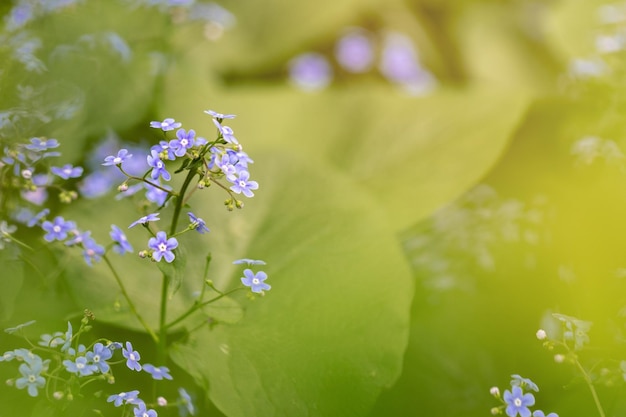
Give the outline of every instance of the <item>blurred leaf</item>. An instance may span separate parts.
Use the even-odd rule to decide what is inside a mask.
[[[23,261],[19,259],[19,249],[15,248],[12,243],[0,251],[0,264],[2,267],[2,291],[0,291],[0,322],[6,321],[12,316],[17,298],[24,281],[24,265]]]
[[[245,318],[233,325],[219,325],[192,335],[187,345],[178,345],[172,355],[176,363],[195,376],[198,383],[208,389],[211,400],[228,416],[357,416],[366,414],[382,387],[389,386],[397,378],[407,337],[408,311],[411,298],[411,282],[399,247],[376,206],[354,183],[323,163],[313,164],[289,153],[276,152],[257,156],[264,164],[254,168],[262,188],[241,214],[217,212],[211,238],[223,253],[212,252],[219,277],[229,276],[229,285],[237,285],[241,272],[233,271],[232,264],[224,261],[242,254],[267,261],[263,268],[269,275],[268,282],[274,287],[263,298],[240,302],[246,306]]]

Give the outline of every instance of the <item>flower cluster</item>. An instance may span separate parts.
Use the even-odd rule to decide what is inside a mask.
[[[530,379],[521,377],[520,375],[514,374],[510,382],[511,390],[505,390],[502,396],[498,387],[491,387],[490,393],[503,404],[492,408],[490,412],[494,415],[500,414],[504,411],[508,417],[532,417],[558,417],[557,413],[550,413],[547,415],[541,410],[537,410],[531,411],[531,407],[535,405],[535,397],[530,391],[538,392],[539,390],[536,384]]]
[[[31,349],[19,348],[5,352],[0,358],[0,362],[19,362],[18,371],[20,376],[7,382],[19,389],[26,389],[30,397],[37,397],[40,390],[45,388],[49,380],[54,380],[54,399],[72,398],[76,380],[80,380],[82,385],[91,380],[104,380],[111,384],[115,382],[112,366],[123,361],[113,358],[120,349],[127,368],[134,371],[143,371],[151,376],[152,380],[173,380],[169,369],[164,366],[155,366],[148,363],[140,364],[140,355],[128,341],[124,344],[107,340],[97,341],[89,346],[79,343],[79,336],[91,328],[88,324],[91,313],[86,312],[78,331],[74,333],[70,321],[66,331],[42,335],[36,345],[29,342]],[[150,404],[139,398],[139,390],[111,394],[106,401],[117,407],[127,404],[131,405],[135,416],[147,416],[156,417],[157,413]],[[195,410],[189,394],[182,386],[179,390],[180,398],[173,404],[181,406],[185,410],[181,415],[194,414]],[[5,331],[16,334],[24,327],[35,322],[30,322]],[[155,403],[159,406],[167,406],[167,400],[160,396]],[[46,360],[41,355],[51,356]]]

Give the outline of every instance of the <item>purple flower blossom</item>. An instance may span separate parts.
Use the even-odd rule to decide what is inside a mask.
[[[51,242],[55,240],[59,240],[61,241],[66,239],[68,233],[76,228],[76,224],[71,221],[65,221],[62,216],[57,216],[52,222],[48,221],[44,221],[42,225],[42,229],[47,233],[44,237],[45,241]]]
[[[156,367],[151,364],[143,364],[143,370],[151,375],[153,379],[158,380],[166,379],[171,380],[174,378],[169,374],[170,370],[166,366]]]
[[[65,245],[68,246],[73,246],[81,244],[87,239],[89,238],[91,233],[90,231],[82,232],[82,234],[79,230],[75,229],[70,232],[71,233],[71,237],[70,237],[65,241]]]
[[[131,228],[138,224],[142,224],[144,225],[148,222],[152,221],[156,221],[160,220],[159,215],[159,213],[153,213],[142,217],[134,222],[130,224],[128,228]]]
[[[223,138],[227,143],[238,144],[240,143],[237,140],[234,135],[234,131],[230,127],[222,125],[220,122],[213,118],[213,122],[218,129]]]
[[[238,194],[243,193],[247,197],[253,197],[254,193],[251,191],[258,189],[258,183],[255,181],[249,181],[249,171],[241,171],[238,178],[234,181],[232,181],[234,185],[229,188],[233,191]]]
[[[105,373],[109,371],[110,367],[106,360],[110,359],[113,353],[109,348],[98,342],[94,346],[92,351],[86,353],[86,357],[88,360],[96,369],[102,373]]]
[[[240,259],[233,261],[233,264],[238,265],[238,264],[257,265],[266,265],[266,262],[265,262],[261,260],[255,260],[247,258],[243,258],[241,259]]]
[[[83,245],[83,256],[86,262],[90,266],[92,266],[92,262],[99,262],[104,254],[105,252],[104,248],[100,245],[98,245],[94,239],[88,236],[83,242],[82,247]]]
[[[175,259],[175,255],[172,251],[178,246],[178,241],[173,237],[168,239],[166,233],[160,230],[156,235],[156,237],[150,238],[148,244],[149,248],[153,249],[152,258],[159,263],[164,256],[166,262],[171,263]]]
[[[77,178],[81,176],[83,172],[83,167],[74,167],[70,164],[67,164],[62,167],[51,167],[50,171],[54,174],[66,180],[70,178]]]
[[[170,131],[179,128],[182,124],[178,122],[177,122],[172,118],[167,118],[162,122],[154,121],[150,122],[150,127],[160,129],[164,131]]]
[[[199,232],[201,234],[203,234],[210,231],[206,225],[205,221],[202,219],[195,216],[192,212],[188,212],[188,214],[191,224],[195,230]]]
[[[84,356],[79,356],[74,361],[67,359],[62,362],[68,372],[80,375],[81,376],[86,376],[91,375],[97,371],[98,367],[92,364],[89,364],[87,358]]]
[[[223,114],[216,112],[212,110],[204,110],[205,113],[210,115],[219,121],[223,120],[224,119],[232,119],[236,117],[236,115],[232,114]]]
[[[241,278],[242,283],[246,286],[251,287],[251,290],[256,293],[261,293],[265,290],[270,290],[271,286],[264,282],[268,277],[266,273],[262,271],[255,273],[249,269],[244,269],[244,277]]]
[[[361,29],[352,29],[338,41],[335,47],[335,56],[340,65],[349,72],[356,73],[361,73],[366,71],[372,66],[374,55],[372,42],[370,37],[367,32]]]
[[[133,251],[132,245],[128,241],[126,236],[119,227],[115,225],[111,225],[111,229],[110,235],[111,239],[116,243],[113,248],[117,253],[122,254],[129,252],[129,253]]]
[[[169,194],[169,193],[159,188],[144,183],[144,185],[147,191],[146,191],[145,195],[148,200],[158,205],[158,206],[162,206],[165,202]],[[157,181],[157,184],[162,186],[164,188],[171,190],[171,187],[162,185]]]
[[[119,407],[124,403],[128,404],[129,403],[133,404],[138,398],[139,391],[137,390],[126,392],[121,392],[117,394],[112,395],[107,398],[107,402],[113,402],[115,407]]]
[[[131,158],[132,156],[127,149],[120,149],[117,154],[117,156],[110,155],[110,156],[105,157],[104,161],[106,161],[101,165],[106,166],[119,165],[123,163],[125,161]]]
[[[170,146],[169,142],[164,140],[159,142],[159,144],[151,146],[151,151],[155,151],[159,153],[161,159],[175,160],[176,158],[174,151]]]
[[[504,393],[503,399],[507,405],[506,410],[506,414],[510,417],[516,417],[518,414],[522,417],[530,417],[531,413],[528,407],[535,404],[535,397],[530,393],[524,394],[522,389],[518,386],[513,386],[512,391],[506,390]]]
[[[157,417],[157,413],[155,410],[151,409],[147,409],[145,404],[146,403],[142,402],[137,404],[137,407],[133,409],[134,416],[137,417]]]
[[[18,368],[22,376],[15,381],[15,386],[19,389],[27,388],[28,394],[32,397],[36,397],[38,394],[38,388],[41,388],[45,386],[45,379],[40,375],[46,365],[40,360],[31,364],[23,363]]]
[[[126,348],[123,348],[122,352],[123,356],[127,359],[126,365],[129,369],[137,371],[141,371],[142,367],[139,363],[140,358],[140,354],[136,351],[134,351],[131,343],[127,341],[126,344]]]
[[[323,55],[316,53],[306,53],[298,56],[291,60],[289,64],[289,75],[292,83],[300,89],[308,91],[318,90],[327,86],[330,82],[333,76],[332,69],[328,61]]]
[[[171,177],[170,173],[165,169],[165,164],[160,158],[160,154],[154,150],[151,150],[151,155],[148,155],[147,158],[148,165],[153,168],[151,174],[151,178],[156,181],[160,176],[166,181],[170,181]]]
[[[45,151],[49,149],[57,148],[60,145],[56,139],[50,139],[34,138],[30,139],[31,144],[25,146],[25,148],[32,151],[39,152]]]
[[[178,390],[180,395],[180,399],[179,414],[184,417],[188,414],[193,415],[195,414],[195,408],[193,404],[192,400],[190,396],[185,389],[181,387]]]
[[[178,157],[182,157],[186,154],[187,150],[194,146],[195,131],[191,128],[188,132],[181,128],[176,133],[177,139],[174,139],[169,142],[169,146],[174,150],[174,154]]]
[[[539,410],[537,410],[532,413],[533,417],[560,417],[555,413],[549,413],[547,416],[543,411]]]

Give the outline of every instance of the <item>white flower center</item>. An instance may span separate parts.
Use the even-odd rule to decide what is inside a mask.
[[[257,278],[253,278],[252,281],[253,285],[254,283],[255,285],[260,283],[260,280]]]
[[[513,402],[516,407],[521,407],[522,405],[522,400],[519,398],[515,398]]]
[[[160,243],[158,246],[158,250],[161,252],[165,252],[167,249],[167,247],[165,243]]]
[[[53,226],[52,230],[57,233],[61,231],[61,227],[57,225],[56,225],[54,226]]]
[[[121,163],[122,161],[123,160],[119,157],[115,157],[113,161],[116,165]]]

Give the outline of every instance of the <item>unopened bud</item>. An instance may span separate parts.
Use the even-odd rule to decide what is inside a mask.
[[[123,183],[117,187],[119,192],[124,192],[128,190],[128,188],[129,188],[127,183]]]
[[[243,201],[239,200],[236,200],[235,204],[238,209],[241,209],[245,206],[244,205]]]
[[[140,258],[144,258],[148,257],[149,254],[147,250],[143,250],[139,252],[138,255]]]
[[[498,407],[492,407],[490,411],[492,415],[497,415],[501,414],[501,409]]]
[[[53,398],[57,400],[61,400],[64,396],[64,393],[61,391],[55,391],[53,394]]]
[[[540,329],[536,332],[536,336],[538,340],[544,340],[547,338],[547,334],[544,329]]]
[[[490,388],[490,394],[494,396],[494,397],[498,397],[500,396],[500,392],[498,387],[494,386],[495,387]]]
[[[557,354],[553,356],[556,363],[563,363],[565,359],[565,356],[562,354]]]
[[[157,398],[157,404],[162,407],[168,406],[167,405],[167,400],[163,397],[161,396]]]
[[[23,169],[21,172],[21,176],[26,179],[31,179],[33,174],[31,170],[29,169]]]

